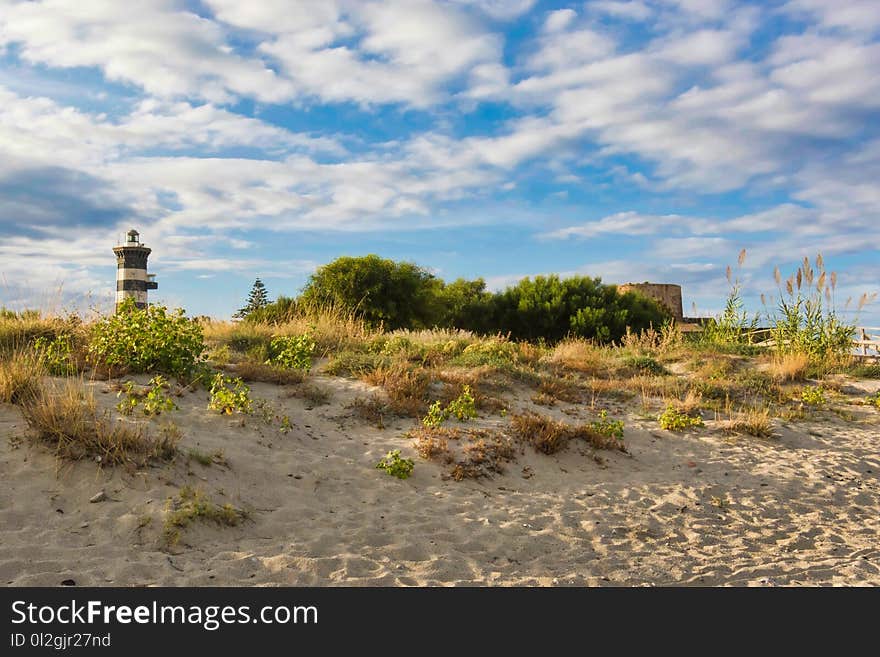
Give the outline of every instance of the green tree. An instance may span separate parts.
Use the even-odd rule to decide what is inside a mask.
[[[269,305],[268,295],[265,286],[258,277],[253,285],[248,297],[246,305],[237,311],[232,317],[242,319],[247,317],[252,313],[261,309]]]
[[[470,280],[460,278],[450,283],[443,285],[439,291],[439,306],[438,325],[448,328],[464,328],[479,332],[486,332],[490,327],[488,320],[492,305],[493,294],[486,291],[485,281],[481,278]]]
[[[432,326],[437,320],[438,308],[437,299],[442,283],[426,270],[412,263],[393,261],[372,254],[360,257],[341,257],[319,268],[310,278],[302,293],[301,300],[305,306],[333,306],[352,310],[373,325],[381,324],[388,330],[403,328],[420,328]]]

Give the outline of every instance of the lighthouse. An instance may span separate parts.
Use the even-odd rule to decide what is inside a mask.
[[[127,299],[133,299],[137,308],[142,309],[147,308],[147,291],[158,287],[153,275],[147,273],[147,259],[152,250],[140,243],[139,234],[136,230],[131,230],[127,233],[125,245],[116,246],[113,250],[117,258],[117,278],[116,309],[119,310],[121,304]]]

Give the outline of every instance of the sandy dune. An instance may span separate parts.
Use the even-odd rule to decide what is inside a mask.
[[[185,433],[181,449],[223,450],[230,467],[202,465],[182,459],[134,473],[100,468],[93,461],[59,465],[44,447],[15,439],[25,431],[18,409],[0,405],[0,582],[9,585],[57,585],[70,578],[80,585],[707,585],[880,584],[880,411],[854,406],[848,421],[827,413],[821,420],[777,425],[777,439],[723,435],[710,420],[701,431],[678,435],[657,429],[655,421],[628,413],[625,439],[630,454],[602,452],[603,466],[585,448],[575,448],[551,457],[524,451],[503,475],[490,479],[457,482],[443,478],[440,466],[419,459],[403,434],[415,422],[403,419],[380,431],[351,416],[343,405],[368,388],[362,383],[316,376],[318,383],[333,390],[331,404],[310,409],[303,400],[287,398],[282,387],[255,383],[253,393],[289,415],[294,429],[285,435],[255,418],[225,417],[206,411],[206,393],[185,393],[171,417]],[[252,518],[238,527],[194,526],[184,532],[180,546],[164,551],[161,538],[164,505],[184,484],[194,484],[214,500],[250,509]],[[373,468],[377,460],[394,447],[417,460],[413,477],[401,482]],[[97,398],[109,408],[117,400],[106,382],[94,382]],[[487,426],[505,422],[497,417],[478,421]],[[88,502],[101,489],[108,500]],[[878,382],[861,382],[862,390],[876,389]],[[525,395],[513,407],[531,407]],[[589,418],[587,410],[568,409]]]

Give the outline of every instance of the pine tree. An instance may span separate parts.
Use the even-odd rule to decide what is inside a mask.
[[[269,305],[268,294],[265,286],[258,277],[253,285],[248,297],[246,306],[233,315],[233,317],[241,319],[245,318],[251,313],[259,309]]]

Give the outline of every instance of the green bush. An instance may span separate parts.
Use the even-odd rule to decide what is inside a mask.
[[[880,410],[880,390],[872,395],[868,396],[866,399],[866,404],[874,406]]]
[[[663,413],[658,416],[659,423],[662,429],[674,431],[680,431],[692,427],[699,427],[704,425],[702,418],[698,416],[691,416],[680,411],[670,404],[666,408]]]
[[[39,360],[50,374],[61,376],[70,375],[76,373],[76,367],[73,361],[73,340],[71,336],[66,334],[60,334],[53,337],[40,336],[34,341],[33,346]]]
[[[602,342],[618,341],[625,335],[627,327],[638,333],[652,326],[660,326],[668,317],[668,312],[655,301],[635,292],[620,294],[615,286],[602,284],[600,279],[579,276],[563,279],[556,275],[524,279],[493,297],[489,330],[509,334],[513,339],[535,341],[541,338],[554,342],[570,336],[596,340]]]
[[[405,459],[400,456],[400,449],[391,451],[382,459],[377,463],[375,467],[384,471],[391,476],[401,479],[407,479],[412,473],[414,469],[414,462],[410,459]]]
[[[274,338],[271,342],[269,348],[271,355],[266,364],[276,365],[284,368],[299,369],[307,371],[311,369],[312,357],[316,347],[314,339],[308,334],[296,336],[282,336]]]
[[[827,402],[824,389],[820,386],[810,386],[802,390],[801,398],[804,403],[813,406],[824,406]]]
[[[247,414],[252,413],[252,401],[250,397],[250,388],[239,378],[234,378],[226,376],[218,372],[213,379],[209,391],[210,395],[209,408],[231,416],[236,411]]]
[[[95,361],[110,367],[120,367],[132,372],[159,372],[171,375],[188,375],[202,359],[206,350],[201,324],[184,316],[184,310],[178,309],[170,314],[164,306],[158,305],[139,310],[129,298],[115,314],[102,319],[93,326],[89,350]]]
[[[363,257],[341,257],[319,268],[310,278],[303,291],[300,301],[306,306],[343,308],[355,312],[372,326],[382,325],[387,331],[402,328],[425,328],[435,324],[438,314],[437,292],[442,283],[426,270],[412,263],[400,263],[371,254]]]
[[[117,405],[117,409],[124,415],[131,415],[143,399],[143,414],[147,416],[155,416],[178,408],[175,402],[166,394],[169,388],[168,381],[161,375],[156,375],[148,384],[149,388],[144,394],[136,390],[135,385],[132,381],[127,381],[117,396],[125,395]]]
[[[464,385],[461,394],[453,400],[444,408],[442,404],[439,400],[433,403],[429,408],[428,414],[422,420],[423,425],[430,428],[439,426],[453,415],[460,421],[463,422],[477,417],[475,402],[470,386]]]
[[[602,436],[619,440],[623,439],[625,426],[623,420],[609,420],[608,415],[606,410],[601,410],[599,420],[594,421],[589,424],[590,429]]]

